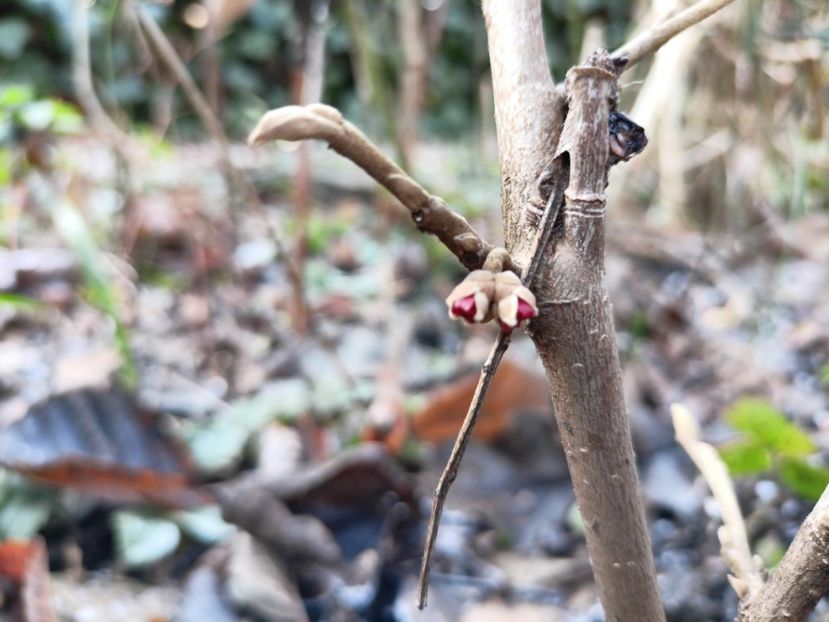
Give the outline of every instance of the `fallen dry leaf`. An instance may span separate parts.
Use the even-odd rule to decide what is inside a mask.
[[[475,438],[485,442],[490,442],[505,434],[514,415],[527,410],[550,411],[550,399],[548,386],[544,378],[521,367],[506,358],[496,372],[473,432]],[[429,395],[426,405],[413,417],[411,423],[413,431],[420,439],[434,443],[438,443],[455,438],[466,415],[480,375],[476,371],[434,391]]]
[[[156,430],[148,413],[141,411],[128,396],[117,390],[100,391],[82,390],[55,397],[31,408],[28,414],[0,432],[0,465],[51,485],[75,488],[115,502],[152,502],[166,507],[181,508],[190,507],[208,502],[208,495],[191,487],[188,464],[184,454],[172,440],[163,436]]]

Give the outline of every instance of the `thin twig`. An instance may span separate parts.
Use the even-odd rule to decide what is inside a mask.
[[[249,205],[264,215],[257,193],[243,173],[232,163],[228,138],[219,119],[191,76],[185,64],[167,37],[154,19],[143,6],[132,4],[133,10],[142,31],[159,58],[177,81],[196,114],[219,148],[222,162],[230,181],[241,191]],[[275,242],[280,246],[280,240],[274,231]]]
[[[449,209],[444,200],[428,193],[425,189],[388,158],[355,126],[343,118],[338,109],[322,104],[312,104],[305,106],[287,106],[266,112],[250,135],[248,141],[251,145],[276,140],[295,141],[309,139],[325,140],[333,150],[355,163],[390,192],[408,209],[415,224],[420,230],[434,235],[470,270],[480,268],[493,247],[476,232],[464,217]],[[511,263],[504,269],[512,269]]]
[[[75,0],[70,32],[72,39],[72,83],[79,103],[93,128],[101,132],[118,148],[122,148],[127,134],[111,119],[98,98],[93,83],[89,44],[89,30],[88,3],[83,0]]]
[[[223,151],[223,158],[226,157],[229,142],[221,123],[211,108],[206,98],[201,92],[173,46],[155,20],[141,4],[134,5],[138,21],[148,40],[160,59],[176,80],[199,118],[207,130]]]
[[[501,331],[496,339],[491,351],[481,370],[481,374],[467,413],[446,466],[439,480],[433,499],[432,508],[418,582],[417,607],[422,610],[426,605],[428,593],[430,567],[441,514],[451,485],[455,479],[463,454],[471,436],[472,430],[479,414],[488,389],[500,362],[510,343],[511,332]]]
[[[612,57],[616,59],[627,58],[627,63],[623,69],[628,69],[643,58],[653,53],[679,33],[703,20],[734,1],[732,0],[701,0],[678,14],[669,18],[640,34],[613,52]]]
[[[451,485],[456,478],[458,469],[476,421],[486,396],[489,386],[510,343],[511,332],[500,332],[487,359],[482,367],[477,387],[449,458],[440,478],[434,494],[431,514],[428,526],[418,583],[417,598],[418,609],[423,609],[426,605],[428,593],[430,568],[441,515]],[[522,281],[526,287],[532,288],[536,276],[546,255],[568,180],[566,170],[557,176],[556,184],[548,198],[543,217],[536,236],[530,261],[523,271]]]

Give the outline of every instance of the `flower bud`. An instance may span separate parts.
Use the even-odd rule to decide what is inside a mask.
[[[473,323],[485,322],[492,318],[491,305],[495,289],[494,274],[484,270],[476,270],[469,273],[461,283],[457,285],[447,298],[446,302],[449,309],[449,316],[453,319],[462,318],[468,322]]]
[[[508,332],[519,326],[524,321],[536,317],[538,313],[535,296],[529,289],[522,285],[520,280],[514,273],[506,271],[495,275],[495,313],[503,331]]]

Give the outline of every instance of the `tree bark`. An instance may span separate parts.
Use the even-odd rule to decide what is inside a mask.
[[[569,109],[564,129],[560,129],[566,106],[562,96],[554,87],[547,68],[542,37],[540,8],[538,0],[483,1],[490,47],[502,181],[502,205],[507,249],[518,262],[524,261],[535,232],[521,210],[544,204],[547,197],[539,186],[545,171],[568,176],[562,230],[552,243],[535,288],[541,315],[530,323],[529,331],[546,369],[564,449],[585,528],[588,549],[606,620],[622,622],[660,622],[665,619],[660,600],[622,390],[621,373],[610,303],[604,288],[604,224],[608,153],[608,115],[617,93],[617,67],[606,53],[594,56],[587,64],[568,72]]]
[[[528,260],[535,234],[534,228],[523,226],[525,209],[530,209],[542,213],[546,202],[538,190],[538,181],[556,148],[564,116],[564,101],[562,91],[557,91],[546,63],[546,54],[541,25],[541,9],[539,0],[483,0],[483,11],[486,23],[495,105],[496,131],[500,162],[502,214],[505,235],[512,257],[521,264]]]
[[[812,511],[801,526],[783,558],[760,591],[747,603],[743,602],[737,622],[766,622],[782,620],[789,622],[799,622],[806,619],[823,595],[829,592],[829,488],[827,488]]]

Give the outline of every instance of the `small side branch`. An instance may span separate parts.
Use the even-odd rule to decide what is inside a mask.
[[[456,478],[459,466],[490,384],[501,360],[510,343],[511,332],[500,332],[487,359],[483,365],[478,383],[467,413],[446,466],[439,480],[433,499],[432,509],[420,571],[417,595],[417,605],[420,610],[426,606],[428,593],[430,568],[441,515],[450,487]]]
[[[260,120],[248,139],[249,144],[258,144],[277,139],[294,141],[308,139],[318,139],[326,141],[333,150],[354,162],[391,193],[408,209],[415,224],[420,230],[434,235],[470,270],[481,268],[493,246],[482,238],[471,226],[465,218],[449,209],[444,200],[428,193],[425,189],[389,159],[355,126],[344,119],[339,111],[332,107],[320,103],[304,106],[287,106],[267,112]],[[512,269],[511,263],[504,269]]]
[[[771,620],[784,620],[788,622],[800,622],[806,619],[818,602],[829,590],[829,488],[827,488],[798,531],[783,558],[762,589],[753,599],[743,602],[737,622],[763,622]]]
[[[613,52],[612,57],[616,59],[627,58],[627,64],[623,69],[628,69],[643,58],[655,52],[672,38],[686,29],[698,23],[733,2],[733,0],[702,0],[688,8],[658,24],[637,36]]]

